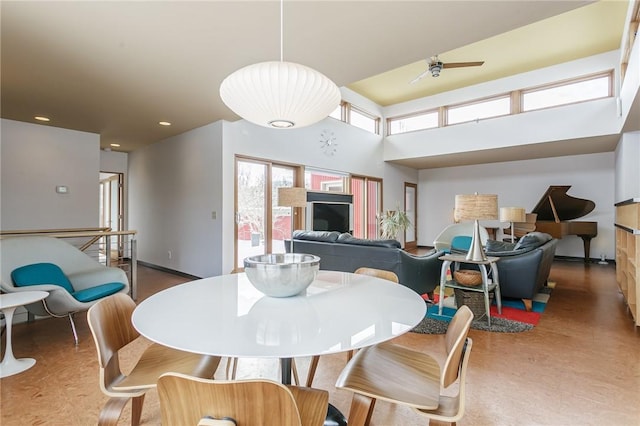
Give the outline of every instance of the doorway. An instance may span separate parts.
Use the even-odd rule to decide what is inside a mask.
[[[417,225],[416,221],[417,215],[417,184],[406,182],[404,184],[404,209],[412,225],[406,229],[404,234],[405,246],[405,250],[409,251],[417,249]]]
[[[99,191],[99,227],[104,228],[109,228],[113,231],[120,231],[124,230],[124,218],[123,185],[124,173],[100,172]],[[112,259],[122,258],[124,251],[124,236],[120,236],[111,239],[110,247],[101,248],[105,255],[109,254]]]

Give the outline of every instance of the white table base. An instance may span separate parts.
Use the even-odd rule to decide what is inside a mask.
[[[37,360],[31,358],[26,358],[16,359],[13,353],[12,344],[12,325],[14,313],[17,307],[41,300],[48,296],[48,292],[38,291],[30,291],[26,292],[3,294],[0,304],[0,308],[4,314],[6,326],[6,345],[4,358],[0,364],[0,378],[11,376],[22,372],[34,366]]]

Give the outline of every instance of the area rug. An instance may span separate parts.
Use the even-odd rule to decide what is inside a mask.
[[[534,299],[532,311],[525,310],[524,304],[521,300],[509,299],[502,299],[502,314],[498,314],[495,302],[490,306],[491,316],[491,325],[489,328],[485,314],[474,319],[471,326],[472,329],[486,331],[508,333],[514,333],[528,331],[534,328],[544,311],[552,290],[555,286],[555,282],[549,282]],[[435,288],[433,304],[429,305],[426,317],[411,331],[423,334],[442,334],[446,332],[449,322],[456,311],[455,298],[451,289],[446,289],[445,298],[443,302],[443,313],[439,315],[438,301],[439,289]]]

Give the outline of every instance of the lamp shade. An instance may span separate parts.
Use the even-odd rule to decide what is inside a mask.
[[[318,71],[300,64],[281,61],[269,61],[250,65],[236,71],[225,78],[220,87],[220,95],[224,103],[233,111],[246,120],[261,126],[275,128],[298,128],[313,124],[325,118],[339,106],[341,99],[340,90],[331,80]]]
[[[464,194],[464,195],[455,195],[455,218],[458,220],[493,220],[498,218],[498,212],[497,195],[493,194]]]
[[[524,208],[516,207],[501,207],[500,210],[499,220],[502,222],[526,222],[526,214]]]
[[[306,188],[298,187],[279,187],[278,190],[278,205],[284,207],[306,207],[307,199]]]

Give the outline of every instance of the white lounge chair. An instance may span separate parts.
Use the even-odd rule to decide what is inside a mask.
[[[13,292],[39,290],[48,292],[49,296],[41,302],[31,304],[24,306],[29,313],[40,316],[69,317],[76,345],[78,339],[73,317],[76,312],[85,311],[102,298],[118,292],[129,293],[129,282],[125,271],[119,268],[105,266],[67,242],[57,238],[40,236],[0,238],[0,287],[3,292]]]

